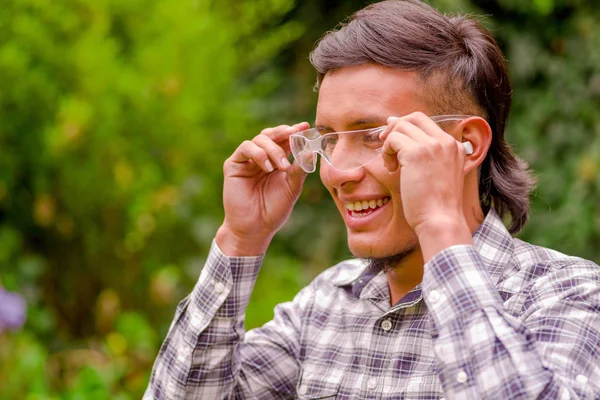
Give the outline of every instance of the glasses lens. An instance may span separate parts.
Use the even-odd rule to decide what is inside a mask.
[[[330,165],[339,170],[345,171],[358,168],[368,163],[379,156],[383,143],[379,138],[379,134],[383,131],[383,127],[372,129],[335,133],[323,133],[319,130],[314,128],[290,136],[290,148],[295,159],[304,171],[313,173],[316,169],[317,153],[321,154]]]
[[[382,128],[336,133],[331,133],[323,135],[321,141],[321,150],[328,163],[337,169],[342,171],[351,170],[362,166],[377,158],[380,154],[383,143],[379,138],[379,134],[384,130]]]
[[[314,153],[310,147],[310,144],[308,140],[305,136],[301,136],[301,133],[296,135],[290,135],[290,148],[295,159],[303,170],[306,172],[314,172],[316,168],[316,153]]]

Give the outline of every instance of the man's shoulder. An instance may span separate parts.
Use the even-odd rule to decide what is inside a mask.
[[[514,239],[515,246],[514,251],[514,259],[521,269],[531,269],[542,268],[548,270],[548,272],[563,269],[590,269],[600,273],[600,267],[593,261],[578,257],[565,254],[553,249],[547,248],[529,243],[518,239]]]
[[[565,291],[569,288],[574,289],[578,287],[591,285],[595,287],[600,287],[600,267],[593,261],[574,256],[567,255],[555,250],[531,244],[518,239],[514,239],[515,246],[513,256],[513,264],[515,269],[508,271],[508,275],[498,284],[501,290],[514,293],[520,292],[538,296],[543,294],[552,295],[558,290]]]

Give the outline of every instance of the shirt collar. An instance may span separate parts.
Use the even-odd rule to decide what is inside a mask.
[[[518,266],[512,261],[514,254],[514,240],[495,211],[491,209],[480,226],[473,235],[474,246],[483,259],[494,285],[498,283],[501,278],[505,278]],[[380,300],[389,296],[386,277],[383,273],[375,274],[369,271],[365,262],[357,259],[347,261],[349,268],[344,268],[332,279],[332,283],[337,286],[345,286],[352,285],[352,292],[356,297]],[[412,303],[420,298],[420,284],[406,295],[417,296],[408,300]]]
[[[502,279],[504,279],[518,268],[518,263],[513,262],[515,246],[514,240],[502,221],[495,211],[491,208],[483,222],[473,235],[474,246],[482,258],[494,285],[496,285]]]

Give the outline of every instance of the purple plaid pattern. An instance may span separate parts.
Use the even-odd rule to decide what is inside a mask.
[[[600,399],[600,268],[592,262],[531,245],[511,237],[496,214],[492,210],[474,236],[475,246],[455,246],[442,251],[426,264],[423,281],[391,308],[385,275],[370,275],[359,260],[345,261],[324,272],[298,294],[293,301],[276,306],[274,319],[262,327],[245,333],[243,326],[244,315],[262,259],[258,257],[225,257],[214,243],[208,260],[192,293],[178,305],[175,318],[155,363],[145,399],[322,399],[326,398],[347,399]]]

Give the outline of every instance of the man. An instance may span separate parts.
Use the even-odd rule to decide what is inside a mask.
[[[318,74],[319,94],[315,130],[306,123],[267,129],[238,147],[224,165],[224,222],[218,231],[207,262],[191,295],[178,306],[174,322],[158,356],[146,395],[147,399],[217,398],[490,399],[600,399],[600,271],[595,263],[525,243],[510,237],[526,223],[533,182],[525,166],[512,153],[503,136],[512,98],[503,54],[487,30],[477,22],[462,16],[446,17],[421,2],[392,0],[373,4],[355,14],[349,23],[324,37],[310,56]],[[244,333],[244,315],[262,259],[273,236],[287,220],[300,193],[306,172],[313,170],[316,154],[321,154],[320,176],[346,223],[349,249],[360,260],[345,261],[322,273],[291,302],[277,306],[273,320],[260,328]],[[295,156],[293,166],[286,159],[291,150]],[[511,220],[508,231],[501,219]]]

